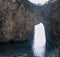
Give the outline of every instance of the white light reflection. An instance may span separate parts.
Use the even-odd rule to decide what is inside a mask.
[[[35,26],[35,30],[34,41],[33,49],[34,53],[35,56],[44,57],[45,53],[45,44],[46,40],[45,35],[44,27],[42,23],[39,24]]]
[[[28,0],[31,2],[35,4],[39,4],[44,5],[45,3],[49,1],[50,0]]]

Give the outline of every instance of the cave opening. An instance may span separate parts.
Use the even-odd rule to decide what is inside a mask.
[[[50,0],[28,0],[32,3],[38,5],[38,4],[43,5],[49,1]]]
[[[45,46],[46,48],[45,44],[46,46],[46,42],[45,29],[43,23],[39,23],[41,24],[35,25],[35,29],[34,40],[33,48],[34,54],[35,56],[44,57],[45,55]]]
[[[35,56],[40,57],[44,57],[44,56],[46,52],[46,57],[56,57],[58,56],[59,57],[60,57],[59,54],[56,53],[58,53],[60,53],[60,40],[59,42],[60,38],[60,28],[59,13],[59,4],[60,2],[58,0],[54,0],[54,3],[53,0],[29,0],[31,2],[28,2],[28,0],[25,1],[23,0],[19,1],[21,0],[5,0],[7,1],[0,0],[1,8],[0,13],[1,11],[0,17],[1,21],[0,19],[1,24],[0,22],[1,27],[0,28],[1,28],[0,31],[0,43],[1,41],[0,46],[0,57],[8,57],[6,56],[10,57],[15,54],[23,53],[23,55],[26,54],[29,56],[27,57],[31,57]],[[41,24],[35,25],[38,23],[39,23]],[[14,42],[9,42],[12,40]],[[48,4],[44,4],[46,3],[48,2]],[[56,54],[57,56],[56,56],[53,55]],[[56,51],[56,52],[55,54],[55,49]],[[42,6],[39,5],[44,5]],[[42,23],[40,23],[41,21]],[[43,18],[40,18],[41,17]],[[58,49],[58,52],[57,51]]]

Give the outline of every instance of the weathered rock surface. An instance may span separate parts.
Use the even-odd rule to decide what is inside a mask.
[[[23,0],[0,0],[0,42],[4,42],[17,41],[21,41],[25,40],[29,38],[29,36],[31,36],[33,32],[34,26],[36,24],[41,21],[39,20],[40,18],[40,16],[37,16],[34,11],[29,7],[31,7],[29,2],[26,0],[27,1]],[[38,18],[39,21],[37,21]]]
[[[33,33],[34,29],[34,26],[39,23],[42,22],[44,24],[46,32],[47,41],[49,42],[50,41],[55,44],[58,45],[60,45],[60,40],[59,42],[60,38],[60,4],[59,6],[60,1],[59,0],[52,2],[49,3],[42,6],[38,6],[31,3],[27,0],[0,0],[0,42],[4,42],[17,41],[22,41],[28,39],[29,39],[29,38],[34,32]],[[42,19],[41,17],[42,15]]]
[[[60,1],[58,0],[56,0],[56,1],[48,3],[49,4],[44,5],[44,9],[45,9],[43,17],[44,19],[45,17],[44,21],[45,27],[48,32],[47,34],[48,38],[47,36],[47,41],[52,43],[58,46],[60,46]],[[49,36],[48,37],[48,35],[49,35]]]

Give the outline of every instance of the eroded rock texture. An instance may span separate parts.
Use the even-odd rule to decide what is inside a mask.
[[[49,2],[49,3],[42,6],[38,6],[31,3],[27,0],[0,0],[0,42],[4,42],[15,41],[22,41],[28,39],[29,39],[29,38],[33,33],[34,29],[34,25],[35,25],[41,22],[44,24],[46,33],[46,39],[47,41],[52,43],[56,45],[60,45],[60,40],[59,42],[60,38],[60,4],[59,6],[60,2],[59,0],[54,1],[56,0],[53,1],[55,2]],[[52,1],[54,0],[50,0]]]
[[[60,1],[58,0],[57,0],[53,2],[49,2],[49,3],[44,5],[45,12],[44,10],[44,16],[43,17],[45,18],[44,21],[45,26],[47,35],[47,41],[52,43],[58,46],[60,46]],[[52,1],[53,1],[54,0],[52,0]]]
[[[38,23],[37,20],[38,19],[40,19],[40,17],[35,14],[33,10],[31,10],[29,2],[26,0],[27,1],[23,0],[0,0],[0,42],[4,42],[15,41],[22,41],[28,39],[30,35],[31,36],[32,35],[34,27],[34,25]]]

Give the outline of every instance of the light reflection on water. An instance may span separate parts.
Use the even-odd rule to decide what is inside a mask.
[[[45,36],[45,32],[44,27],[42,23],[39,24],[35,26],[35,30],[34,41],[33,48],[34,54],[35,56],[44,57],[45,53],[45,43],[46,41]]]

